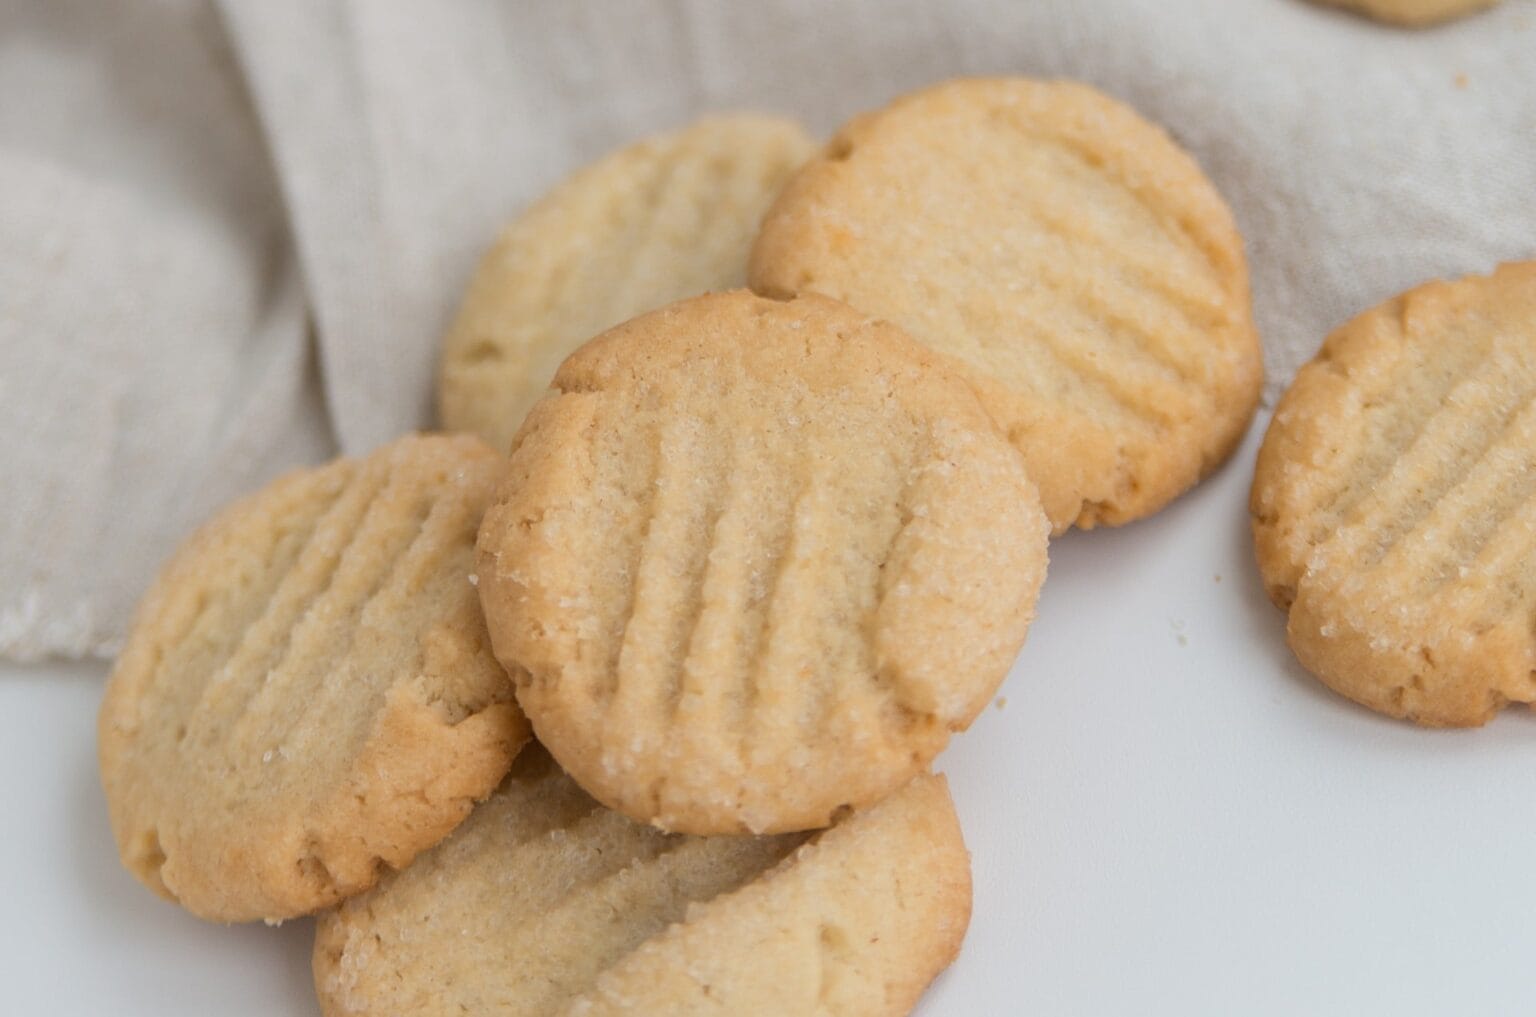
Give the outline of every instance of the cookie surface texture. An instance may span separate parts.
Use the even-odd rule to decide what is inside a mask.
[[[780,118],[745,114],[703,119],[690,127],[629,146],[574,174],[508,227],[481,263],[445,341],[439,377],[438,412],[445,428],[477,432],[504,452],[529,408],[542,396],[559,363],[580,343],[628,318],[682,298],[744,285],[747,253],[764,212],[791,173],[815,152],[815,145],[797,124]]]
[[[1536,369],[1536,263],[1505,265],[1490,276],[1428,283],[1360,316],[1328,337],[1316,359],[1303,368],[1277,407],[1258,459],[1251,503],[1258,562],[1272,600],[1289,612],[1288,639],[1301,662],[1333,689],[1380,712],[1434,726],[1481,725],[1508,702],[1536,702]]]
[[[632,817],[686,833],[779,832],[825,826],[840,807],[872,803],[916,774],[987,703],[1021,646],[1045,569],[1046,522],[1019,455],[997,431],[969,388],[897,329],[820,296],[781,303],[739,291],[685,300],[605,333],[569,358],[517,437],[508,478],[480,530],[477,572],[493,643],[541,742],[590,794]]]
[[[475,529],[507,463],[476,437],[405,437],[360,460],[343,460],[286,476],[213,518],[178,551],[145,597],[107,688],[99,719],[100,767],[115,837],[126,866],[147,885],[203,917],[224,921],[285,918],[320,908],[372,885],[383,866],[399,867],[446,835],[500,780],[529,733],[506,674],[495,661],[471,577]]]
[[[893,322],[967,372],[995,419],[1024,454],[1054,528],[1120,524],[1155,511],[1224,460],[1240,437],[1257,403],[1262,372],[1242,245],[1229,210],[1194,161],[1157,128],[1123,105],[1083,85],[1022,79],[969,79],[940,84],[852,121],[789,184],[768,214],[752,254],[749,283],[765,295],[820,292]]]
[[[922,775],[881,804],[851,814],[810,840],[804,835],[704,838],[665,834],[596,805],[536,747],[519,759],[504,785],[442,845],[318,921],[313,961],[316,989],[327,1017],[480,1013],[516,1017],[599,1017],[610,1014],[823,1014],[829,1017],[882,1017],[908,1013],[930,980],[954,958],[968,924],[971,900],[969,859],[943,777]]]
[[[1325,5],[1349,9],[1383,22],[1413,27],[1433,25],[1495,6],[1499,0],[1316,0]]]

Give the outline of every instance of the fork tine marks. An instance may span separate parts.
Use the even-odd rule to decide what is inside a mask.
[[[341,495],[320,520],[291,570],[285,575],[257,621],[247,628],[235,652],[209,680],[199,701],[187,720],[188,735],[206,739],[219,740],[228,728],[245,711],[286,657],[298,627],[334,581],[339,565],[359,530],[359,525],[389,477],[381,464],[364,463]]]
[[[717,495],[713,488],[722,472],[705,422],[689,415],[678,415],[662,426],[656,488],[645,533],[633,568],[634,598],[624,629],[616,667],[616,688],[606,710],[628,733],[618,738],[615,750],[621,757],[642,746],[623,744],[632,738],[663,737],[664,720],[681,674],[687,636],[703,606],[698,592],[709,550],[698,538],[708,530]]]

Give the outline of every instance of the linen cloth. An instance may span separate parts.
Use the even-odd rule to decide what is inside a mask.
[[[1015,74],[1083,79],[1130,103],[1189,147],[1232,206],[1247,242],[1271,400],[1332,326],[1425,278],[1486,271],[1501,260],[1536,257],[1536,0],[1511,0],[1489,13],[1427,32],[1388,28],[1297,0],[825,0],[544,2],[509,0],[149,0],[0,0],[0,475],[0,656],[110,655],[158,564],[201,519],[281,471],[430,425],[435,350],[477,258],[509,217],[572,169],[620,144],[713,110],[754,109],[793,114],[821,134],[900,93],[957,74]]]

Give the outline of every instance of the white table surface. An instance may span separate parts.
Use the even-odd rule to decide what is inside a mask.
[[[1480,731],[1434,732],[1387,720],[1334,697],[1300,669],[1283,643],[1283,616],[1266,601],[1252,563],[1245,504],[1258,428],[1224,471],[1155,518],[1122,530],[1070,535],[1053,546],[1050,573],[1030,641],[1001,693],[1006,705],[989,709],[943,756],[975,861],[975,914],[963,954],[917,1011],[925,1017],[980,1015],[1536,1014],[1536,816],[1525,781],[1536,771],[1536,716],[1514,708]],[[5,827],[0,851],[0,1013],[24,1015],[316,1015],[308,977],[310,922],[226,928],[205,924],[156,899],[118,867],[94,764],[94,718],[104,666],[0,667],[0,779]]]

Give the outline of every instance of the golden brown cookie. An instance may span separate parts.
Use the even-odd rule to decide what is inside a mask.
[[[534,747],[520,757],[504,785],[443,844],[318,921],[314,957],[315,984],[326,1017],[487,1014],[509,1017],[600,1017],[604,1015],[821,1014],[830,1017],[883,1017],[908,1013],[926,986],[956,955],[968,923],[971,899],[969,859],[943,777],[920,776],[883,803],[855,812],[809,841],[801,833],[759,838],[669,836],[598,806]]]
[[[471,577],[475,528],[507,464],[477,437],[411,437],[387,445],[369,456],[290,474],[213,518],[176,553],[144,600],[109,682],[99,719],[99,761],[114,832],[124,863],[141,881],[202,917],[218,920],[280,919],[321,908],[373,884],[384,866],[399,867],[446,835],[500,780],[529,733],[506,676],[494,659]]]
[[[1422,27],[1450,20],[1494,6],[1500,0],[1315,0],[1325,5],[1346,8],[1384,22],[1411,27]]]
[[[682,130],[633,144],[576,173],[522,215],[483,259],[443,347],[438,402],[444,427],[477,432],[503,451],[533,403],[542,396],[558,364],[584,340],[624,320],[680,298],[744,285],[746,256],[762,215],[789,175],[814,152],[815,145],[796,123],[776,117],[739,114],[703,119]]]
[[[917,774],[990,698],[1022,644],[1045,568],[1047,525],[1020,457],[997,431],[966,384],[899,330],[820,296],[779,303],[740,291],[685,300],[612,329],[571,355],[515,440],[512,468],[480,530],[477,572],[492,639],[540,739],[579,783],[602,802],[635,818],[687,833],[778,832],[826,825],[841,807],[871,804]]]
[[[1161,131],[1118,102],[1079,84],[1001,78],[959,80],[931,87],[850,122],[787,187],[768,214],[750,260],[749,283],[765,295],[821,292],[898,324],[971,378],[993,416],[1022,451],[1055,530],[1125,522],[1155,511],[1220,463],[1234,447],[1256,407],[1262,372],[1242,245],[1229,211],[1194,161]]]
[[[1302,663],[1335,690],[1376,710],[1431,726],[1479,725],[1510,701],[1536,702],[1536,362],[1536,262],[1505,265],[1490,276],[1428,283],[1360,316],[1333,333],[1280,401],[1260,452],[1250,504],[1259,565],[1272,600],[1289,612],[1288,639]]]

